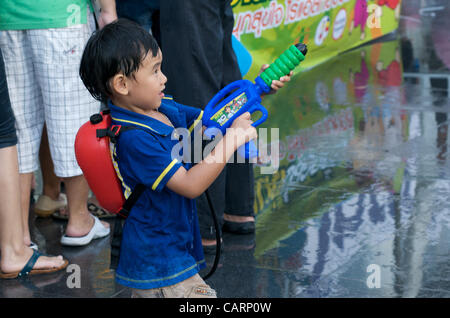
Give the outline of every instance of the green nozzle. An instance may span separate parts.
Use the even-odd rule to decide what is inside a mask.
[[[287,75],[297,66],[303,61],[307,52],[307,47],[304,43],[299,43],[288,48],[285,52],[281,54],[279,58],[272,63],[260,76],[266,84],[270,87],[273,80],[279,80],[283,76]]]

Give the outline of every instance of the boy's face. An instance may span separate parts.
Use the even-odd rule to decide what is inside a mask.
[[[161,71],[162,57],[160,49],[156,57],[152,56],[151,52],[148,52],[137,72],[134,73],[134,79],[130,77],[129,84],[129,101],[136,107],[144,111],[155,110],[161,105],[161,101],[164,96],[163,89],[164,91],[167,79]]]

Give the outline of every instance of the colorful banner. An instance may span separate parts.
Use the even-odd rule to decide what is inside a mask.
[[[231,4],[233,8],[235,23],[233,33],[233,44],[237,54],[242,74],[251,81],[258,75],[261,65],[271,63],[285,50],[292,44],[302,42],[308,45],[308,55],[306,59],[297,70],[307,69],[325,61],[342,52],[389,33],[397,29],[401,4],[401,0],[237,0],[233,0]]]

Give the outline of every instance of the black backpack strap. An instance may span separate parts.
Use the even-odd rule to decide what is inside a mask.
[[[130,195],[126,200],[120,211],[117,214],[123,218],[127,218],[129,215],[131,209],[137,201],[145,189],[145,186],[142,184],[137,184]]]
[[[144,130],[143,128],[135,126],[129,126],[113,125],[105,129],[96,129],[96,137],[98,138],[109,137],[111,142],[115,144],[117,143],[117,139],[121,133],[126,131],[138,129],[140,130]],[[139,198],[143,192],[146,187],[142,184],[137,184],[130,195],[125,202],[121,209],[117,214],[126,220],[132,208]]]
[[[97,129],[96,132],[96,137],[98,138],[109,137],[111,141],[111,142],[115,144],[120,133],[130,130],[140,129],[142,130],[144,129],[136,126],[129,126],[113,125],[105,129]]]
[[[126,200],[121,209],[117,214],[119,217],[115,218],[114,225],[114,229],[111,241],[110,262],[110,269],[116,270],[117,269],[120,256],[120,250],[122,237],[123,227],[126,219],[129,215],[132,208],[139,198],[145,189],[145,186],[142,184],[137,184],[130,195]],[[110,138],[111,142],[116,143],[119,135],[122,132],[135,129],[142,129],[135,126],[112,126],[107,129],[97,129],[97,136],[99,138],[108,136]]]
[[[119,217],[115,218],[114,225],[114,229],[111,242],[110,261],[110,268],[114,270],[117,269],[120,256],[120,251],[123,229],[125,221],[129,214],[131,209],[145,189],[145,185],[141,184],[136,185],[131,194],[127,199],[121,209],[117,214]]]

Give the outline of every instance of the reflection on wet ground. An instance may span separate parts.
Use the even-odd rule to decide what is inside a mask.
[[[277,171],[268,175],[261,165],[256,167],[256,192],[257,230],[255,235],[224,235],[225,247],[218,270],[208,281],[221,297],[450,297],[450,157],[447,161],[449,100],[448,93],[450,83],[449,6],[445,1],[414,1],[404,1],[399,32],[380,41],[346,53],[293,78],[287,89],[264,100],[270,115],[264,127],[279,128],[280,153],[267,156],[267,165],[276,163]],[[99,240],[84,248],[63,248],[58,243],[65,223],[50,219],[34,219],[33,235],[41,250],[51,254],[61,253],[81,269],[81,288],[68,288],[71,272],[30,279],[26,285],[13,280],[0,282],[0,297],[129,297],[129,291],[114,283],[113,274],[109,269],[109,239]]]

